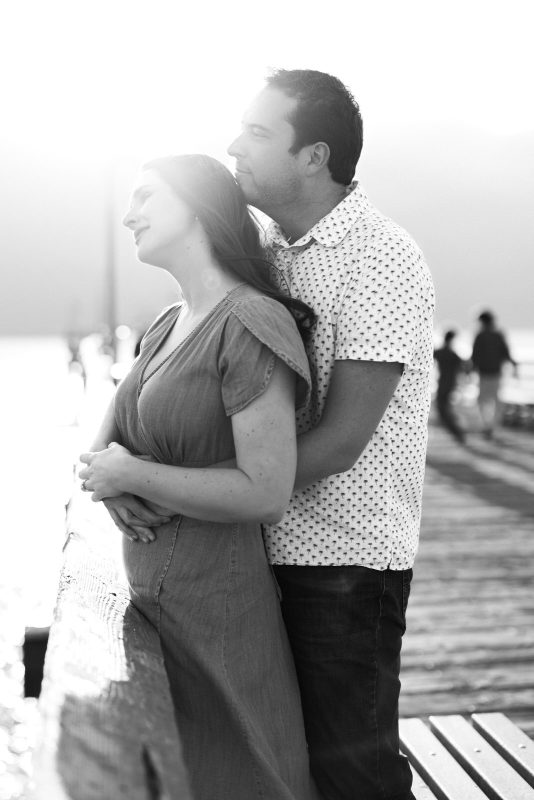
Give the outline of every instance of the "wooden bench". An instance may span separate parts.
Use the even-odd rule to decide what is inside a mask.
[[[408,757],[414,774],[413,794],[417,800],[503,800],[534,800],[534,742],[502,713],[472,714],[470,721],[460,715],[430,716],[428,725],[419,718],[407,718],[400,721],[401,748]]]
[[[121,535],[110,521],[102,505],[92,503],[89,496],[79,493],[73,498],[68,519],[68,533],[55,616],[50,632],[40,699],[40,725],[34,757],[34,774],[29,796],[34,800],[192,800],[189,788],[158,636],[155,630],[130,603],[120,555]]]

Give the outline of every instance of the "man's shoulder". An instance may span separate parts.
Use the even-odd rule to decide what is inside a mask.
[[[361,247],[362,245],[371,250],[383,250],[409,252],[419,259],[423,257],[421,249],[411,234],[403,227],[393,219],[385,214],[368,199],[363,189],[358,185],[347,198],[347,210],[350,215],[350,207],[359,208],[359,213],[354,215],[348,231],[348,242]]]
[[[398,223],[375,208],[373,206],[362,222],[362,226],[366,230],[370,243],[376,249],[387,249],[391,251],[396,250],[413,252],[413,254],[422,257],[422,251],[412,235]]]

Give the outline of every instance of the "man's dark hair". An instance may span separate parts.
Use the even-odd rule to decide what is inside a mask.
[[[297,153],[302,147],[318,142],[324,142],[330,147],[329,169],[334,181],[343,185],[351,184],[362,148],[363,140],[363,125],[358,104],[350,92],[338,78],[316,70],[288,70],[280,69],[275,71],[266,79],[268,87],[280,90],[290,97],[298,100],[298,104],[288,120],[295,129],[295,141],[290,152]]]
[[[454,330],[447,330],[444,336],[444,340],[446,344],[450,342],[454,339],[456,335],[456,331]]]

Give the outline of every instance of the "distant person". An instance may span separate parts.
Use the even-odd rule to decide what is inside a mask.
[[[465,432],[459,424],[452,406],[452,396],[457,384],[459,374],[466,370],[466,364],[453,348],[452,343],[456,335],[455,330],[448,330],[444,336],[443,345],[434,351],[434,359],[438,366],[439,373],[436,400],[436,405],[441,422],[460,443],[465,443]]]
[[[295,405],[305,404],[310,388],[309,368],[299,329],[314,322],[310,307],[283,294],[273,283],[258,232],[239,186],[225,166],[208,156],[192,155],[158,159],[146,165],[124,222],[134,235],[139,261],[165,269],[179,284],[183,300],[163,310],[143,339],[139,356],[120,385],[92,448],[95,452],[83,454],[82,487],[104,503],[121,529],[131,535],[124,538],[124,559],[132,602],[158,630],[194,800],[313,799],[298,686],[272,572],[267,561],[260,523],[280,519],[289,501],[296,470]],[[116,515],[129,506],[136,515],[140,500],[163,519],[154,532],[138,527],[141,544]]]
[[[517,372],[517,363],[511,356],[507,342],[502,332],[496,329],[494,313],[486,310],[479,315],[480,329],[474,341],[471,359],[474,368],[479,374],[479,386],[478,405],[483,427],[483,434],[486,438],[491,439],[498,420],[499,408],[499,392],[503,365],[509,361]]]

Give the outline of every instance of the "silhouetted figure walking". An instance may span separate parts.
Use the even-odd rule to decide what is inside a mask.
[[[503,365],[509,361],[517,370],[517,364],[510,354],[508,346],[504,336],[496,327],[494,314],[489,311],[483,311],[478,318],[481,328],[474,341],[471,360],[474,368],[479,373],[479,389],[478,404],[483,427],[483,433],[486,438],[492,438],[495,426],[498,420],[499,404],[499,392]]]
[[[436,402],[439,417],[443,424],[459,442],[465,443],[465,433],[459,425],[451,403],[453,391],[456,387],[459,373],[465,369],[464,362],[452,347],[452,342],[457,332],[449,330],[445,333],[443,345],[434,351],[434,358],[438,365],[439,372]]]

